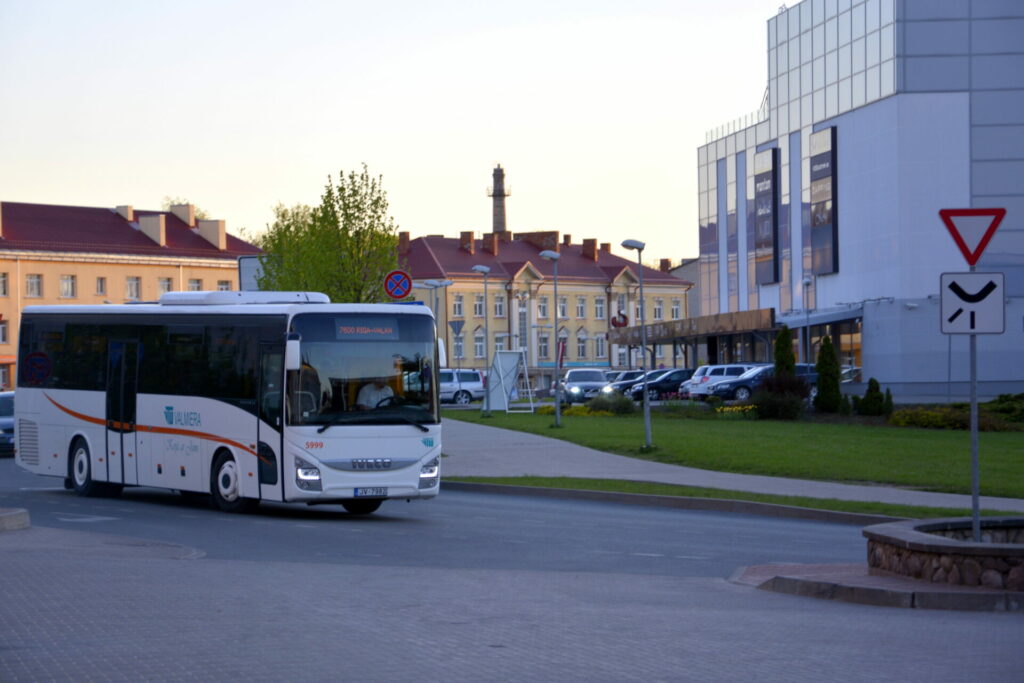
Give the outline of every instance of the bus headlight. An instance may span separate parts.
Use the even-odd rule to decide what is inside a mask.
[[[319,469],[302,458],[298,456],[293,456],[296,470],[296,484],[299,489],[310,491],[322,491],[322,483]]]
[[[439,458],[435,458],[430,461],[421,467],[419,483],[419,489],[425,489],[436,487],[439,479]]]

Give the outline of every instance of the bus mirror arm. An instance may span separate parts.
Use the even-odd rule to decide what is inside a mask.
[[[285,358],[285,369],[288,371],[297,371],[301,369],[300,339],[289,339],[286,341]]]

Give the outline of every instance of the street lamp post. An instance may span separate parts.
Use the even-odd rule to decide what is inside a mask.
[[[556,362],[555,367],[556,373],[554,382],[555,404],[555,424],[557,428],[561,426],[560,419],[561,415],[560,408],[560,395],[559,388],[561,364],[561,349],[559,339],[559,304],[557,286],[558,288],[558,265],[560,257],[560,253],[550,250],[545,250],[540,252],[540,257],[553,262],[554,273],[553,278],[554,316],[554,338],[556,349]]]
[[[487,372],[487,367],[489,352],[489,322],[488,299],[488,276],[490,272],[490,267],[483,265],[473,265],[472,270],[483,275],[484,293],[484,307],[485,337],[484,345],[485,373]],[[484,414],[489,417],[491,413],[490,395],[491,391],[491,382],[494,378],[488,377],[488,381],[485,392],[485,403]]]
[[[810,363],[810,351],[811,345],[810,338],[809,315],[810,310],[809,305],[809,291],[813,281],[811,275],[805,275],[802,281],[804,293],[803,300],[805,315],[804,339],[805,343],[804,360],[805,363]]]
[[[645,323],[645,304],[643,288],[643,277],[642,252],[645,247],[645,243],[638,240],[629,239],[621,243],[623,248],[637,251],[638,261],[639,292],[640,300],[640,319],[642,356],[643,360],[642,367],[644,371],[643,380],[643,410],[645,433],[645,450],[652,449],[652,439],[650,413],[650,402],[648,394],[646,363],[647,341]]]

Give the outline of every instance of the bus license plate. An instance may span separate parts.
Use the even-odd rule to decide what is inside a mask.
[[[388,487],[366,487],[364,488],[354,488],[354,495],[357,497],[386,497],[388,494]]]

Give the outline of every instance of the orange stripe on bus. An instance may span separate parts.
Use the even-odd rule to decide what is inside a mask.
[[[109,421],[114,429],[120,429],[125,426],[133,426],[138,431],[159,434],[193,437],[230,445],[257,457],[261,461],[269,465],[271,461],[259,455],[255,450],[235,441],[212,434],[203,432],[166,427]],[[106,426],[108,421],[80,413],[60,404],[47,394],[43,395],[56,407],[71,416],[89,423]]]

